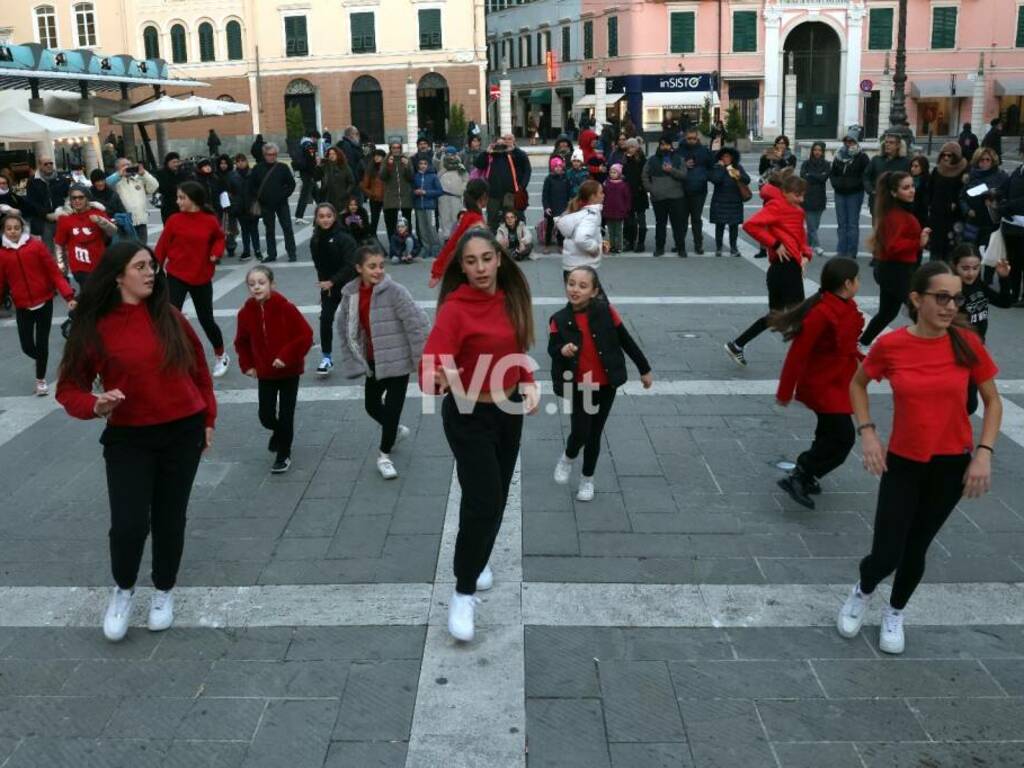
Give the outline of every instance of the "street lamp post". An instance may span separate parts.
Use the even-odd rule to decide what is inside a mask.
[[[908,125],[905,102],[906,70],[906,35],[907,13],[907,0],[899,0],[898,15],[897,45],[896,49],[892,104],[890,114],[890,125],[886,132],[900,136],[909,148],[913,141],[913,134]]]

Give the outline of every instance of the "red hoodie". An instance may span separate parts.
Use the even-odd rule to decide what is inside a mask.
[[[852,409],[848,388],[862,356],[858,350],[857,343],[864,326],[864,318],[853,299],[845,300],[830,292],[824,292],[820,300],[804,317],[801,330],[792,341],[781,372],[776,397],[780,402],[789,402],[794,397],[816,413],[851,414]]]
[[[580,132],[578,145],[584,156],[584,162],[587,163],[594,154],[593,144],[598,141],[598,135],[594,130],[587,128]]]
[[[258,379],[280,379],[298,376],[303,373],[305,358],[313,343],[313,331],[296,306],[281,294],[274,290],[265,302],[261,303],[251,296],[239,311],[234,345],[238,356],[239,365],[242,372],[255,368]],[[279,359],[286,364],[284,368],[273,368],[273,359]]]
[[[172,422],[203,412],[206,426],[213,428],[217,413],[217,405],[202,343],[189,323],[176,309],[171,309],[187,336],[196,359],[192,370],[165,370],[163,366],[163,350],[146,305],[121,303],[98,321],[97,329],[102,345],[102,354],[94,355],[83,378],[91,383],[85,387],[62,376],[58,383],[56,398],[71,416],[81,419],[97,418],[94,412],[96,398],[92,392],[91,382],[96,374],[100,376],[105,390],[121,389],[126,399],[109,414],[108,423],[113,426],[148,426]]]
[[[103,211],[91,208],[81,213],[72,213],[59,218],[54,238],[54,242],[64,248],[67,258],[68,269],[72,274],[91,273],[99,262],[107,247],[108,238],[103,229],[88,217],[95,216],[111,220],[109,215]]]
[[[225,237],[217,217],[207,211],[189,212],[179,212],[172,215],[167,221],[155,248],[155,255],[160,264],[164,266],[168,274],[192,286],[203,285],[212,281],[216,261],[223,255],[225,248]]]
[[[61,273],[55,260],[41,240],[24,234],[16,249],[8,247],[9,242],[4,237],[4,243],[0,250],[0,296],[4,295],[5,289],[9,287],[15,307],[19,309],[29,309],[46,303],[58,293],[68,302],[74,297],[74,291]]]
[[[761,245],[767,249],[770,262],[776,263],[781,261],[775,249],[776,244],[782,243],[793,259],[801,253],[805,262],[811,259],[812,251],[807,240],[804,211],[802,207],[791,205],[785,198],[781,190],[773,185],[765,184],[760,188],[760,194],[765,203],[762,209],[742,224],[744,230]]]
[[[901,207],[896,207],[887,214],[880,225],[880,229],[884,228],[884,238],[885,248],[877,257],[878,261],[916,264],[920,258],[921,248],[921,236],[922,228],[917,218],[909,211]]]
[[[470,229],[474,227],[486,228],[486,223],[481,213],[467,209],[461,212],[457,225],[436,258],[431,268],[431,276],[440,280],[461,237]]]
[[[492,387],[492,374],[498,363],[509,356],[526,354],[527,350],[520,347],[505,307],[505,293],[499,289],[493,295],[464,283],[450,293],[438,310],[434,325],[425,344],[420,364],[420,387],[426,394],[437,394],[432,375],[424,373],[428,359],[435,368],[441,366],[441,355],[453,355],[455,367],[462,369],[461,378],[464,389],[468,392],[472,385],[485,394],[495,389],[509,390],[521,382],[534,382],[532,370],[522,365],[503,363],[507,367],[498,386]],[[482,355],[490,355],[489,359],[481,360]]]

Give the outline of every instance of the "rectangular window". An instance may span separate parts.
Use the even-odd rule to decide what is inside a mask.
[[[618,26],[618,20],[617,16],[612,16],[607,19],[608,49],[608,57],[617,57],[619,53]]]
[[[544,32],[544,49],[545,53],[552,51],[552,34],[550,30]]]
[[[289,16],[284,18],[285,28],[286,57],[305,56],[309,54],[307,30],[307,21],[305,16]]]
[[[420,50],[437,50],[442,48],[441,15],[441,9],[422,9],[418,11]]]
[[[1024,47],[1024,6],[1019,6],[1018,11],[1016,31],[1016,40],[1015,45],[1019,48]]]
[[[56,15],[53,6],[42,6],[36,10],[37,32],[40,45],[45,48],[57,48],[58,44],[56,22]]]
[[[375,16],[373,12],[355,12],[350,14],[351,42],[353,54],[376,53],[375,35]]]
[[[590,60],[594,58],[593,43],[593,21],[586,21],[583,25],[583,58],[586,60]]]
[[[889,50],[893,48],[892,40],[893,36],[893,26],[894,12],[892,8],[875,8],[870,10],[869,21],[869,32],[868,49],[873,50]]]
[[[81,47],[93,47],[97,45],[97,41],[94,10],[92,3],[83,3],[75,6],[75,16],[78,45]]]
[[[757,11],[738,11],[733,13],[733,52],[757,52]]]
[[[544,45],[544,40],[542,31],[536,34],[536,40],[537,62],[539,64],[543,63],[545,50]]]
[[[568,26],[562,28],[561,59],[561,61],[566,62],[571,61],[571,28]]]
[[[955,47],[956,39],[957,7],[937,7],[933,9],[931,45],[932,49],[951,49]]]
[[[685,12],[671,12],[670,17],[670,53],[692,53],[695,49],[695,13],[691,11]]]

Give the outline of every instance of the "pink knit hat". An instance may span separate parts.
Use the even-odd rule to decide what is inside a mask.
[[[610,171],[615,171],[622,175],[623,167],[621,163],[615,163],[610,166]]]
[[[549,166],[552,170],[559,166],[564,168],[565,164],[564,160],[560,156],[556,156],[551,158],[549,162]]]

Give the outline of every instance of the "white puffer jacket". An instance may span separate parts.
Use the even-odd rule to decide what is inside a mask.
[[[157,180],[152,174],[148,173],[126,177],[117,172],[107,177],[107,184],[113,188],[119,196],[126,211],[132,215],[133,224],[137,226],[148,224],[148,211],[150,198],[157,190],[159,185]]]
[[[590,266],[595,268],[600,265],[602,254],[602,234],[601,230],[602,214],[602,204],[596,203],[585,206],[576,212],[564,215],[556,219],[556,226],[564,238],[562,253],[563,270],[568,271],[580,266]]]

